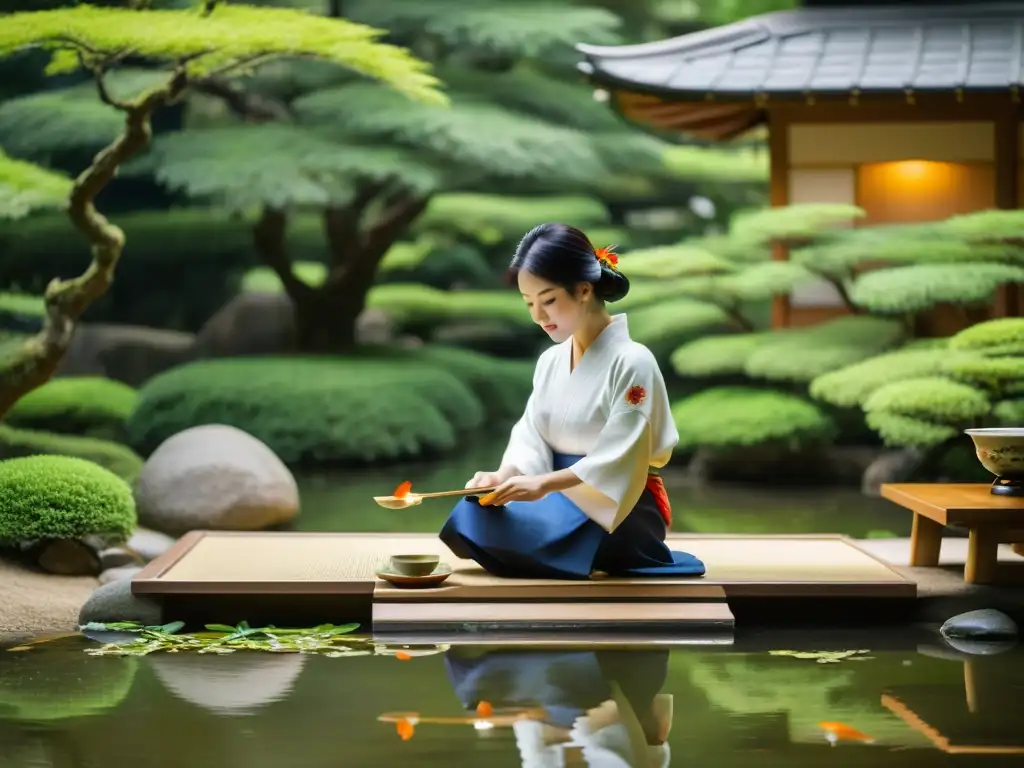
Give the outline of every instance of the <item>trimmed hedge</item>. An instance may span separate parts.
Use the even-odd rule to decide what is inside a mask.
[[[135,406],[137,393],[135,389],[121,382],[102,377],[82,376],[53,379],[19,399],[4,418],[6,422],[16,427],[118,440],[123,440],[125,422]]]
[[[15,545],[23,542],[53,539],[80,539],[90,536],[98,536],[110,542],[126,541],[138,524],[132,490],[125,482],[109,471],[90,461],[62,456],[30,456],[0,462],[0,544]]]
[[[708,448],[725,449],[776,443],[795,449],[807,444],[835,439],[836,428],[829,416],[807,399],[779,391],[741,387],[719,387],[705,390],[673,404],[672,413],[680,435],[679,449]]]
[[[138,405],[126,424],[130,442],[146,455],[175,433],[200,424],[219,423],[237,427],[262,440],[287,464],[362,464],[375,461],[407,459],[455,449],[461,435],[480,427],[489,418],[518,415],[524,406],[532,381],[532,363],[507,363],[466,350],[428,348],[417,350],[376,349],[341,358],[238,358],[196,362],[175,368],[151,379],[140,391]]]
[[[119,443],[93,437],[58,434],[49,432],[14,428],[5,424],[0,424],[0,460],[37,455],[53,455],[79,458],[88,460],[107,469],[130,484],[134,482],[142,469],[143,461],[132,449]]]

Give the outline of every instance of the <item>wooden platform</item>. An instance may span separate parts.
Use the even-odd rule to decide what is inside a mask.
[[[917,585],[842,536],[672,536],[672,547],[697,554],[709,568],[702,578],[570,581],[501,579],[489,575],[471,561],[457,559],[437,537],[427,534],[367,534],[272,532],[246,533],[198,531],[188,534],[131,580],[133,593],[162,600],[168,620],[273,622],[298,621],[371,621],[375,633],[455,630],[500,631],[572,630],[730,632],[735,621],[728,601],[739,599],[773,599],[914,598]],[[377,579],[373,573],[389,556],[402,553],[436,553],[456,571],[441,587],[427,590],[399,589]]]

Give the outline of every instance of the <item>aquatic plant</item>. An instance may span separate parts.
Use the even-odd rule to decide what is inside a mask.
[[[131,622],[91,623],[80,626],[81,632],[114,632],[139,634],[137,639],[122,643],[114,642],[106,643],[97,648],[87,648],[85,653],[96,656],[143,656],[160,652],[172,653],[191,652],[202,654],[229,654],[241,651],[320,654],[330,658],[373,655],[394,655],[401,659],[410,656],[408,652],[394,649],[364,636],[352,635],[361,626],[356,623],[339,625],[325,624],[309,628],[251,627],[245,620],[234,626],[213,623],[205,625],[206,633],[181,634],[185,624],[179,621],[157,626]],[[438,652],[445,650],[446,646],[434,646],[432,650]]]

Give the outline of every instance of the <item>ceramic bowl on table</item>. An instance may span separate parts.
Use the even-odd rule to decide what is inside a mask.
[[[981,428],[964,430],[974,443],[976,455],[982,466],[996,477],[992,487],[992,494],[1011,496],[1024,496],[1024,428],[1009,427],[1005,428]]]

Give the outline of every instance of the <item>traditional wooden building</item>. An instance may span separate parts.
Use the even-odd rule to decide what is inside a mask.
[[[808,202],[854,203],[866,211],[864,224],[927,221],[978,210],[1021,208],[1024,179],[1024,132],[1021,121],[1021,89],[1024,84],[1024,2],[912,2],[807,0],[803,9],[773,13],[659,42],[619,47],[578,46],[585,60],[579,65],[595,86],[606,91],[614,108],[631,121],[723,142],[733,140],[760,126],[768,127],[771,160],[771,203],[776,206]],[[775,301],[773,326],[802,325],[845,312],[837,295],[823,286],[813,286]],[[995,300],[994,315],[1019,314],[1018,290],[1002,290]]]

